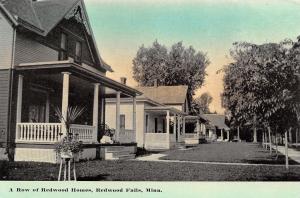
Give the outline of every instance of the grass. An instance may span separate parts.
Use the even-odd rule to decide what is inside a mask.
[[[177,163],[155,162],[129,161],[105,161],[95,160],[93,161],[81,162],[76,164],[78,180],[85,181],[300,181],[300,167],[291,167],[289,171],[285,171],[284,166],[244,166],[222,165],[195,164],[189,163]],[[1,172],[0,178],[3,180],[39,181],[46,181],[57,180],[58,170],[59,169],[58,165],[43,163],[21,162],[2,162],[0,164]]]
[[[197,161],[208,162],[218,162],[239,163],[262,164],[285,164],[285,158],[281,153],[276,161],[275,156],[275,151],[273,151],[273,156],[270,155],[268,150],[262,148],[259,144],[245,143],[236,143],[232,142],[224,143],[220,143],[216,142],[216,143],[201,144],[196,147],[192,147],[187,150],[173,150],[165,152],[166,156],[161,159],[172,160]],[[290,159],[289,162],[291,164],[296,164],[298,163]]]
[[[283,166],[251,165],[241,166],[243,165],[232,165],[185,163],[164,162],[124,161],[107,161],[96,160],[76,163],[76,167],[78,180],[85,181],[300,181],[300,166],[291,166],[288,172]],[[170,159],[193,161],[230,162],[254,163],[275,164],[283,164],[285,160],[281,157],[276,160],[270,156],[268,151],[255,144],[241,143],[217,143],[213,144],[202,144],[189,150],[175,150],[164,152],[169,155],[163,158]],[[14,162],[0,161],[0,180],[7,180],[34,181],[48,181],[57,180],[59,166],[56,164],[25,162]],[[139,151],[139,155],[143,156],[151,153],[143,151]],[[291,160],[290,163],[294,164],[297,163]]]

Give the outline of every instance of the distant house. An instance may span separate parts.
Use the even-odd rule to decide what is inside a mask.
[[[1,0],[0,5],[0,119],[0,158],[5,159],[9,158],[18,161],[32,161],[55,162],[57,157],[53,149],[55,142],[59,141],[66,132],[62,124],[55,116],[53,107],[59,107],[64,115],[66,115],[68,106],[86,106],[85,114],[71,127],[72,133],[77,134],[79,138],[86,146],[81,158],[96,158],[96,149],[92,144],[98,142],[100,125],[104,123],[106,117],[111,117],[110,111],[105,114],[105,98],[114,98],[118,101],[122,98],[135,98],[140,92],[123,84],[106,77],[106,72],[113,72],[112,68],[104,62],[99,53],[89,21],[83,0],[45,0],[41,1],[25,0]],[[116,125],[119,126],[119,110],[120,106],[116,105],[114,115],[116,119]],[[120,132],[120,128],[116,127],[116,133]]]
[[[184,143],[185,131],[185,117],[189,111],[189,106],[187,100],[187,86],[155,86],[151,87],[136,87],[136,89],[143,93],[143,95],[136,97],[136,133],[135,140],[139,146],[150,150],[154,150],[169,149]],[[120,114],[120,118],[121,136],[130,133],[134,119],[131,112],[135,110],[132,107],[132,101],[122,97],[120,104],[121,105]],[[115,112],[115,107],[116,99],[106,99],[106,113]],[[111,116],[106,116],[106,123],[112,127],[116,127],[115,116],[112,113]]]
[[[225,123],[225,115],[213,114],[204,114],[203,117],[208,121],[206,127],[206,139],[212,141],[229,141],[230,139],[230,129]],[[226,132],[226,136],[225,137],[224,132]]]

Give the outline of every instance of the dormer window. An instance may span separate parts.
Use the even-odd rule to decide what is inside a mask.
[[[82,49],[81,42],[77,41],[76,40],[75,55],[75,62],[81,64]]]
[[[60,49],[59,56],[59,60],[66,60],[68,59],[67,48],[67,35],[65,33],[61,33]]]

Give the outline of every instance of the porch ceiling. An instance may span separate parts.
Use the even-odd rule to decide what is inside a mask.
[[[123,95],[134,96],[141,95],[142,93],[135,89],[118,82],[107,77],[99,72],[92,71],[82,66],[71,61],[57,61],[55,62],[32,63],[21,64],[15,67],[16,70],[21,73],[30,73],[33,75],[46,75],[57,74],[63,72],[70,72],[74,76],[79,79],[84,80],[91,83],[99,83],[103,86],[106,87],[105,92],[106,95],[114,95],[118,91],[122,91]],[[61,78],[58,77],[61,83]]]
[[[182,115],[187,115],[187,114],[183,112],[172,107],[167,107],[164,106],[160,107],[146,107],[145,110],[147,112],[158,113],[156,114],[166,115],[168,110],[170,113],[170,115],[175,115],[175,114],[179,115],[177,114]]]

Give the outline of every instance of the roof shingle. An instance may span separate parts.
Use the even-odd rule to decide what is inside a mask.
[[[136,87],[136,89],[143,93],[144,96],[150,99],[158,102],[164,104],[184,104],[186,99],[187,95],[188,86],[178,85],[180,86],[168,86],[148,87]]]

